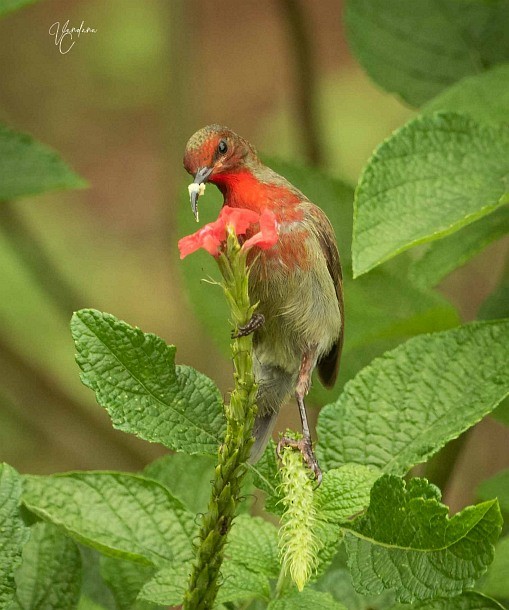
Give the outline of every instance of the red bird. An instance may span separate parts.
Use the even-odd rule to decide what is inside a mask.
[[[246,208],[261,213],[268,208],[274,212],[279,226],[279,239],[272,248],[258,251],[252,261],[249,286],[251,301],[259,303],[254,319],[241,332],[253,332],[254,372],[258,387],[257,403],[258,411],[253,433],[255,440],[251,454],[253,463],[260,457],[269,439],[280,407],[294,392],[301,417],[303,438],[299,441],[282,438],[278,445],[278,453],[284,445],[297,446],[320,484],[321,472],[313,451],[304,400],[310,386],[312,373],[316,365],[320,380],[327,387],[333,387],[337,376],[343,340],[344,316],[342,274],[335,236],[330,222],[324,212],[288,181],[261,163],[253,146],[228,128],[217,125],[209,125],[195,133],[187,143],[183,166],[193,176],[196,186],[209,182],[216,185],[224,196],[224,206]],[[197,187],[190,189],[192,209],[197,219],[197,198],[203,191]]]

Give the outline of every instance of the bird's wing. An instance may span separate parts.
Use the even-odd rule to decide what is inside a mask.
[[[314,205],[313,214],[318,222],[314,223],[314,227],[323,253],[325,257],[329,273],[334,283],[341,317],[341,326],[338,338],[331,348],[328,353],[321,357],[317,364],[318,375],[323,385],[329,388],[333,386],[337,378],[344,337],[344,310],[343,287],[343,280],[341,264],[334,231],[328,218],[324,212],[319,208]]]

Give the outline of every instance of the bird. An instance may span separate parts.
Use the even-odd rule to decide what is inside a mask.
[[[195,179],[189,189],[192,210],[198,221],[198,199],[207,183],[213,183],[223,194],[223,206],[248,209],[260,213],[269,208],[275,215],[279,231],[278,240],[271,248],[257,251],[250,261],[249,292],[251,301],[258,304],[253,318],[239,333],[253,333],[253,370],[257,387],[257,413],[253,431],[254,441],[249,460],[253,463],[259,460],[271,436],[279,410],[294,394],[299,411],[303,434],[298,440],[282,436],[277,445],[278,456],[286,445],[300,450],[318,485],[322,479],[322,473],[313,449],[305,402],[315,366],[321,383],[328,388],[333,387],[337,378],[344,336],[344,310],[342,270],[334,230],[326,214],[289,181],[261,162],[253,145],[225,126],[211,124],[197,131],[187,142],[184,157],[184,168]]]

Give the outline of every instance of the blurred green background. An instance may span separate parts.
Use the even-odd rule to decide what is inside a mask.
[[[195,318],[184,290],[177,248],[177,210],[189,179],[182,168],[182,156],[188,137],[208,123],[224,123],[248,139],[264,154],[315,164],[353,185],[374,147],[415,112],[375,87],[348,53],[342,23],[342,6],[337,0],[306,1],[282,0],[147,0],[45,0],[0,19],[0,120],[55,148],[91,186],[83,191],[53,193],[19,201],[0,210],[0,458],[23,472],[44,473],[74,469],[139,469],[165,450],[113,430],[105,412],[97,406],[92,393],[81,385],[68,326],[73,308],[94,307],[157,334],[178,347],[178,361],[192,365],[217,380],[224,393],[230,388],[230,365]],[[509,464],[509,430],[489,418],[468,435],[446,498],[455,509],[470,500],[477,481]],[[500,241],[442,283],[441,290],[458,306],[464,320],[473,319],[481,302],[497,283],[509,242]],[[48,30],[54,22],[96,28],[96,34],[82,34],[68,54],[61,54]],[[286,408],[278,428],[297,424],[296,408]]]

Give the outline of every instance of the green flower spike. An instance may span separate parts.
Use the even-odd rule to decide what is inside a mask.
[[[282,452],[281,477],[282,500],[285,510],[283,514],[279,537],[279,545],[281,550],[282,566],[279,586],[288,573],[300,592],[302,591],[317,567],[319,544],[315,534],[317,523],[316,511],[313,501],[313,483],[309,476],[309,471],[303,462],[301,453],[290,447],[285,447]]]
[[[248,468],[247,464],[253,440],[252,433],[256,412],[256,396],[257,390],[252,369],[252,335],[232,339],[231,352],[233,357],[235,386],[225,410],[227,425],[224,443],[219,447],[214,479],[207,513],[203,517],[195,559],[184,599],[183,610],[203,610],[212,608],[217,594],[219,573],[224,557],[224,547],[240,499],[242,482]],[[241,249],[233,228],[227,226],[228,235],[225,248],[219,254],[217,261],[223,277],[222,287],[230,309],[231,321],[235,329],[248,323],[256,309],[249,301],[248,284],[247,249]]]

